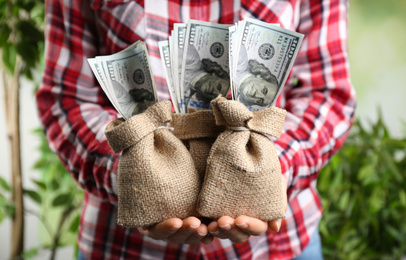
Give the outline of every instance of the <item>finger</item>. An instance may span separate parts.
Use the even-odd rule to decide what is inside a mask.
[[[241,243],[247,241],[250,236],[250,235],[246,233],[240,229],[235,225],[235,220],[232,218],[227,216],[223,216],[217,221],[221,235],[223,235],[227,238],[236,243]]]
[[[201,226],[201,222],[198,218],[194,217],[190,217],[183,220],[183,224],[181,228],[175,233],[171,235],[167,238],[167,242],[172,243],[183,243]]]
[[[208,234],[208,230],[206,225],[202,223],[201,224],[184,242],[184,243],[189,244],[193,244],[201,242],[202,239]]]
[[[268,228],[268,223],[259,219],[246,216],[240,216],[236,218],[235,223],[238,228],[244,232],[250,235],[258,236],[263,234],[264,233],[265,233]]]
[[[213,221],[208,225],[208,229],[210,233],[213,237],[216,237],[222,239],[226,239],[229,238],[225,235],[227,234],[222,233],[218,224],[217,221]]]
[[[286,212],[288,207],[287,194],[287,180],[285,176],[283,174],[282,177],[282,187],[283,193],[284,207],[284,211]]]
[[[201,241],[203,244],[207,245],[211,245],[213,241],[214,237],[213,235],[209,234],[205,236]]]
[[[229,237],[229,236],[228,232],[224,232],[224,228],[226,229],[229,227],[225,226],[221,227],[223,228],[220,228],[217,222],[218,221],[214,221],[208,225],[208,229],[210,233],[213,237],[216,237],[222,239],[228,239]]]
[[[276,232],[279,232],[282,222],[282,219],[278,219],[270,221],[269,220],[268,224],[271,229]]]
[[[285,192],[283,192],[284,210],[286,212],[288,208],[287,193],[287,180],[285,176],[283,174],[282,177],[282,190]],[[282,224],[282,219],[276,219],[278,220],[273,220],[268,222],[269,227],[274,231],[278,233],[280,229]]]
[[[220,232],[217,221],[213,221],[208,225],[208,229],[209,233],[216,237],[220,234]]]
[[[166,220],[153,226],[147,227],[143,227],[139,229],[143,234],[154,239],[159,240],[164,240],[168,238],[170,236],[178,231],[182,226],[182,220],[178,218],[173,218]]]

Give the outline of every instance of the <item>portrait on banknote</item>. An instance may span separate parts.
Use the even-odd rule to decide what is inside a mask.
[[[229,65],[228,61],[229,39],[229,25],[224,25],[192,20],[187,24],[184,53],[182,63],[182,74],[181,78],[182,100],[185,113],[193,112],[201,110],[210,109],[210,101],[220,95],[227,96],[230,88]]]
[[[197,102],[201,102],[201,106],[209,105],[211,101],[219,95],[226,96],[230,87],[229,76],[228,72],[223,69],[218,63],[207,58],[201,59],[196,49],[192,45],[188,49],[188,54],[185,61],[184,90],[185,102],[187,106],[192,98]]]
[[[235,82],[233,82],[235,96],[234,98],[244,104],[250,111],[257,111],[274,105],[289,75],[303,38],[303,35],[280,27],[277,25],[265,23],[251,18],[247,18],[240,24],[236,41],[237,56],[233,58],[233,74]]]
[[[276,97],[279,87],[278,80],[264,64],[254,59],[248,59],[247,53],[245,48],[240,48],[240,52],[239,52],[235,78],[236,83],[238,87],[238,101],[242,103],[247,107],[257,105],[255,106],[265,107],[270,105]]]

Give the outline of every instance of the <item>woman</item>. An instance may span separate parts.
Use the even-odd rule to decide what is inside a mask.
[[[321,259],[321,246],[317,228],[322,215],[322,204],[316,188],[317,177],[321,169],[339,149],[347,137],[353,119],[355,107],[355,93],[350,81],[347,48],[347,22],[348,0],[338,1],[311,1],[307,0],[273,1],[246,0],[200,1],[155,1],[103,0],[77,1],[47,0],[46,5],[46,58],[42,84],[37,94],[37,102],[42,124],[50,146],[85,191],[78,241],[80,255],[87,259],[289,259],[297,257],[312,259]],[[189,19],[205,20],[225,24],[232,24],[245,17],[252,17],[303,33],[305,37],[290,76],[275,105],[287,110],[284,131],[275,143],[279,157],[283,178],[287,183],[288,206],[285,219],[268,222],[242,216],[235,219],[225,216],[207,225],[195,217],[184,219],[170,219],[154,226],[137,229],[128,229],[117,225],[117,202],[116,173],[120,155],[112,152],[103,133],[106,125],[119,116],[105,97],[85,59],[117,52],[140,39],[147,42],[157,89],[160,100],[169,100],[162,63],[157,53],[159,40],[166,40],[175,22],[185,22]]]

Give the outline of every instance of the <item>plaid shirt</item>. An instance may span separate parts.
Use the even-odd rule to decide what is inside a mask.
[[[347,22],[348,0],[287,0],[283,1],[271,0],[189,0],[185,1],[171,0],[144,1],[140,0],[112,0],[66,1],[46,0],[46,57],[42,85],[37,94],[39,112],[50,147],[56,153],[81,186],[86,190],[79,234],[79,249],[90,259],[288,259],[299,255],[307,245],[322,216],[321,202],[316,187],[316,180],[319,172],[344,142],[352,122],[355,106],[355,93],[350,82],[347,49]],[[158,41],[167,39],[175,22],[186,22],[189,18],[227,24],[231,24],[245,17],[253,17],[271,23],[278,23],[283,27],[305,34],[305,38],[289,78],[276,104],[288,111],[284,132],[275,143],[278,152],[282,170],[288,181],[289,208],[279,233],[269,231],[259,237],[252,237],[245,243],[235,244],[228,240],[215,239],[211,246],[197,245],[170,244],[143,236],[135,229],[124,228],[116,225],[117,211],[116,173],[119,155],[112,152],[104,135],[105,126],[118,116],[95,79],[86,59],[117,52],[138,40],[144,40],[147,44],[160,100],[169,99],[164,72],[160,60]]]

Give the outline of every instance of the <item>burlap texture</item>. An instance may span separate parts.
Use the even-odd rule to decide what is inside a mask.
[[[189,152],[180,140],[167,128],[158,128],[166,125],[172,121],[170,101],[162,101],[152,106],[143,113],[132,117],[128,120],[116,119],[107,126],[105,133],[109,144],[115,153],[122,152],[118,167],[117,179],[118,191],[118,224],[127,227],[149,226],[174,217],[183,219],[187,217],[196,215],[196,204],[200,186],[199,178]]]
[[[207,162],[206,174],[198,202],[198,211],[203,216],[215,219],[225,216],[237,217],[241,215],[246,215],[268,221],[284,217],[284,195],[286,191],[282,190],[281,181],[281,168],[274,144],[265,134],[279,139],[284,123],[286,111],[280,108],[272,107],[256,112],[251,112],[242,104],[236,101],[230,101],[223,98],[217,98],[211,102],[217,125],[229,126],[226,130],[219,135],[212,147]],[[247,127],[250,131],[239,131],[233,130],[229,127]]]
[[[208,155],[213,144],[220,133],[225,130],[225,126],[217,126],[215,120],[212,110],[203,110],[188,114],[173,114],[171,124],[174,128],[174,135],[184,142],[192,157],[201,182],[202,184],[206,169]]]

